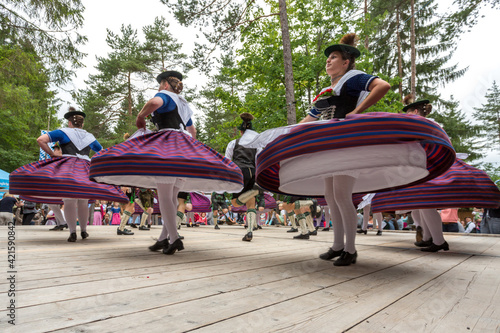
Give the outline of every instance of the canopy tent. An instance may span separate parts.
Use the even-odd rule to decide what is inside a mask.
[[[3,193],[9,190],[9,173],[6,172],[0,169],[0,198]]]

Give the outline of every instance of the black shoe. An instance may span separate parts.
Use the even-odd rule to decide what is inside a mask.
[[[248,232],[242,239],[243,241],[247,241],[249,242],[251,241],[253,237],[252,232]]]
[[[427,247],[421,249],[421,251],[428,252],[437,252],[442,249],[442,250],[447,251],[449,250],[449,246],[447,242],[445,241],[443,244],[439,245],[437,245],[433,243],[431,246]]]
[[[302,234],[292,237],[295,239],[309,239],[309,233],[307,234]]]
[[[329,248],[328,251],[320,255],[319,258],[325,260],[330,260],[334,258],[342,255],[344,249],[336,251],[331,248]]]
[[[145,230],[149,231],[151,229],[149,228],[144,225],[143,226],[138,226],[140,227],[137,229],[141,230]]]
[[[176,252],[174,251],[180,251],[184,249],[184,247],[182,241],[179,239],[178,239],[174,241],[174,243],[168,245],[168,248],[163,248],[163,254],[170,255],[172,255]]]
[[[181,225],[180,224],[177,228],[179,231],[181,229]]]
[[[418,247],[428,247],[432,245],[433,243],[432,238],[426,241],[423,240],[419,242],[414,242],[414,245]]]
[[[331,229],[328,227],[323,228],[321,231],[327,231],[327,232]]]
[[[358,234],[360,234],[362,233],[366,235],[367,234],[367,230],[359,229],[357,231]]]
[[[157,242],[153,245],[149,247],[148,247],[150,251],[158,251],[165,248],[165,249],[168,248],[168,239],[166,239],[162,241],[155,241]]]
[[[309,235],[313,235],[316,236],[317,234],[317,230],[315,230],[311,232],[310,230]]]
[[[117,235],[134,235],[134,233],[129,230],[125,228],[124,229],[122,232],[118,227],[117,229]]]
[[[60,226],[60,230],[62,230],[66,228],[67,229],[68,229],[68,225],[66,224]]]
[[[149,230],[151,228],[151,224],[147,225],[147,226]]]
[[[257,229],[261,229],[263,228],[259,225],[257,225]]]
[[[292,227],[291,229],[287,231],[288,233],[297,232],[298,232],[298,228],[294,228]]]
[[[137,228],[137,225],[134,223],[133,222],[130,226],[133,228]]]
[[[214,229],[218,230],[221,228],[217,225],[215,225]]]
[[[335,266],[347,266],[351,264],[355,264],[357,259],[357,252],[353,253],[355,254],[351,254],[349,253],[344,251],[341,255],[339,259],[338,259],[332,264]]]
[[[66,240],[69,242],[76,242],[77,238],[76,232],[72,232],[74,233],[70,233],[70,237]]]
[[[81,232],[81,238],[84,239],[88,238],[89,236],[90,235],[86,232],[85,231]]]
[[[182,239],[180,240],[184,239],[184,236],[182,236],[178,234],[178,239]]]
[[[54,231],[59,230],[65,229],[64,228],[64,227],[56,225],[56,226],[48,230]]]
[[[192,227],[192,225],[191,224],[187,224],[186,227]]]
[[[382,230],[378,230],[376,235],[379,236],[383,235],[382,234]]]

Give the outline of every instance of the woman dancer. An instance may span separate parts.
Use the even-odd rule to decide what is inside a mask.
[[[433,179],[421,184],[397,190],[376,194],[372,201],[372,211],[377,212],[396,210],[412,210],[411,216],[423,229],[422,240],[414,243],[417,247],[422,247],[422,251],[431,252],[436,252],[440,250],[449,250],[449,244],[444,240],[441,217],[436,209],[448,207],[462,207],[466,208],[479,206],[492,208],[500,206],[500,191],[486,173],[469,165],[457,158],[454,164],[443,174]],[[406,106],[402,110],[408,114],[425,117],[431,112],[432,106],[428,100],[412,101],[408,95],[405,99]]]
[[[184,98],[179,95],[183,88],[181,73],[174,71],[166,71],[158,75],[159,92],[150,100],[145,105],[138,115],[136,122],[140,135],[135,135],[127,141],[102,151],[93,157],[90,172],[91,179],[100,182],[147,188],[156,188],[162,217],[164,224],[158,240],[149,250],[154,251],[163,249],[163,253],[170,255],[184,249],[182,241],[178,238],[176,220],[178,191],[218,191],[239,192],[242,187],[242,175],[236,165],[213,150],[195,139],[196,133],[191,117],[193,112]],[[145,117],[151,115],[157,131],[152,133],[145,130]]]
[[[39,198],[62,198],[64,202],[66,221],[69,227],[70,236],[67,242],[75,242],[77,238],[76,232],[77,218],[80,223],[81,236],[83,240],[90,236],[86,231],[89,212],[88,205],[88,199],[110,200],[122,202],[127,200],[126,196],[121,193],[117,187],[91,182],[88,178],[90,162],[89,154],[91,150],[98,152],[103,148],[93,135],[83,130],[85,114],[70,107],[64,118],[68,120],[68,127],[52,131],[39,137],[37,141],[40,146],[52,159],[35,162],[24,166],[17,169],[10,174],[10,188],[13,193],[32,196]],[[57,158],[47,143],[59,141],[64,156]]]
[[[340,44],[331,45],[324,51],[327,57],[326,70],[330,76],[332,85],[321,92],[314,100],[314,107],[301,124],[264,132],[248,147],[267,146],[257,157],[257,183],[275,193],[301,194],[308,196],[324,196],[331,211],[334,234],[334,244],[325,255],[331,259],[340,255],[334,266],[345,266],[356,262],[357,254],[355,246],[357,215],[352,200],[352,193],[374,192],[386,189],[402,187],[436,177],[453,163],[455,153],[446,135],[439,126],[423,118],[386,113],[372,113],[358,115],[383,97],[390,87],[388,83],[378,78],[354,69],[355,59],[361,54],[355,46],[356,34],[350,34],[343,37]],[[330,120],[308,123],[319,118],[320,114]],[[324,163],[310,164],[314,158],[321,158]],[[373,160],[370,166],[366,167],[366,160]]]

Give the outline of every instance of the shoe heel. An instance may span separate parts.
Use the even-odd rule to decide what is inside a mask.
[[[351,262],[353,264],[355,264],[357,259],[358,258],[353,258]]]
[[[443,247],[444,252],[445,251],[449,251],[449,246],[446,242]]]

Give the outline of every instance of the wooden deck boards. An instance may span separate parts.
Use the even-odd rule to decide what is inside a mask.
[[[223,226],[218,231],[210,227],[183,228],[185,250],[172,256],[149,252],[147,248],[160,233],[159,225],[151,231],[135,231],[135,236],[117,236],[115,226],[88,226],[89,240],[67,243],[68,231],[50,231],[48,226],[17,226],[16,231],[16,327],[7,323],[8,288],[6,236],[8,228],[0,227],[0,251],[4,254],[0,266],[4,275],[1,280],[0,332],[324,332],[500,332],[500,237],[489,236],[446,234],[451,251],[436,253],[423,253],[413,246],[414,234],[409,232],[386,232],[380,237],[373,232],[357,236],[358,263],[347,267],[334,267],[331,263],[317,258],[330,246],[333,238],[332,232],[320,232],[309,240],[294,240],[286,228],[267,227],[255,232],[253,242],[242,242],[243,227]]]

